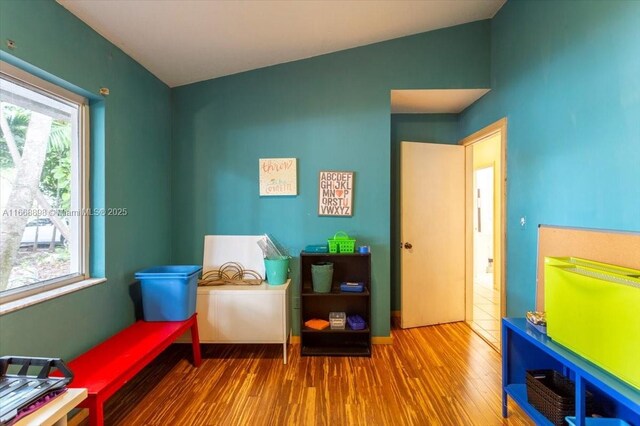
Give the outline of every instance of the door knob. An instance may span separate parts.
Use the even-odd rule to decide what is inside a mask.
[[[408,242],[404,243],[404,248],[406,249],[410,249],[412,248],[412,244]]]

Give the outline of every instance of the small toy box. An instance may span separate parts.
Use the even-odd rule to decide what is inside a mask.
[[[355,314],[357,315],[351,315],[347,317],[347,322],[352,330],[361,330],[365,329],[367,325],[363,318],[359,315]]]
[[[328,253],[329,249],[327,244],[315,244],[313,245],[307,245],[304,250],[305,253]]]
[[[345,312],[330,312],[329,316],[329,320],[330,324],[332,330],[344,330],[345,328],[346,320],[346,316]]]
[[[355,292],[360,293],[364,291],[364,283],[360,282],[342,282],[340,285],[340,290],[343,292]]]

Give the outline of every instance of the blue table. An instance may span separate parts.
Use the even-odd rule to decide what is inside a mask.
[[[538,425],[553,425],[550,421],[528,403],[526,394],[525,375],[526,370],[551,369],[561,372],[575,382],[576,396],[576,420],[578,426],[585,426],[585,395],[587,390],[594,394],[594,399],[607,416],[623,419],[634,426],[640,426],[640,392],[609,373],[564,347],[555,343],[551,339],[528,324],[525,318],[502,318],[502,378],[503,382],[502,405],[502,415],[507,418],[507,398],[511,397]],[[640,362],[640,353],[637,361]]]

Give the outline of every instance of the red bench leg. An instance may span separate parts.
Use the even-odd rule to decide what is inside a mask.
[[[88,397],[89,402],[85,405],[89,408],[89,422],[90,426],[103,426],[104,422],[103,403],[93,396]]]
[[[199,339],[198,326],[197,322],[197,318],[194,314],[193,321],[191,327],[192,345],[194,364],[194,366],[199,367],[201,363],[201,351]]]

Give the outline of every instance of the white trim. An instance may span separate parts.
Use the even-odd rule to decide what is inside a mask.
[[[42,292],[10,302],[4,303],[0,305],[0,316],[52,299],[59,297],[63,295],[78,291],[88,287],[103,283],[108,280],[105,278],[90,278],[68,285],[60,287],[47,291]]]
[[[28,72],[14,66],[4,61],[0,61],[0,73],[14,80],[18,80],[23,83],[36,87],[41,90],[75,103],[79,105],[87,104],[88,102],[86,98],[82,96],[61,87],[60,86],[42,79]]]
[[[33,75],[4,61],[0,61],[0,76],[7,81],[39,96],[54,100],[62,105],[67,105],[73,121],[72,125],[73,139],[71,148],[72,178],[71,187],[72,211],[88,211],[90,206],[89,187],[89,166],[90,138],[89,105],[86,98]],[[107,280],[103,278],[91,278],[89,268],[89,215],[81,214],[70,219],[70,229],[72,238],[71,247],[72,269],[78,272],[4,291],[0,295],[0,315],[84,288]]]
[[[7,303],[12,302],[21,298],[26,298],[38,293],[44,292],[75,283],[90,278],[77,273],[73,273],[61,276],[46,280],[39,281],[19,287],[3,290],[0,294],[0,305]]]
[[[80,136],[82,139],[79,144],[80,153],[78,168],[80,175],[81,186],[79,195],[81,208],[91,208],[90,197],[90,142],[91,138],[90,127],[90,106],[86,103],[80,107]],[[90,216],[80,216],[80,235],[79,240],[81,245],[80,250],[81,269],[86,279],[91,278],[90,263]]]

